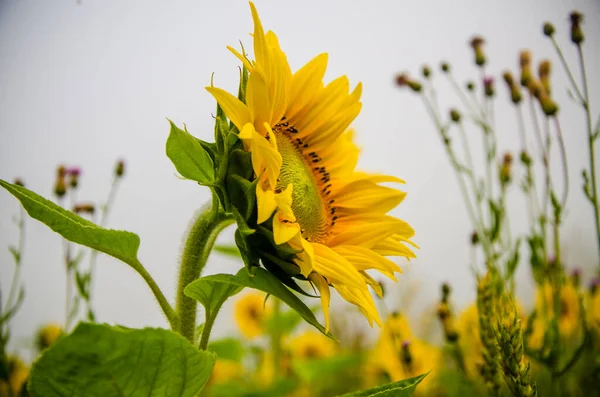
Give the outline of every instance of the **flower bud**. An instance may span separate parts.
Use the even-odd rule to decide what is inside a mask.
[[[494,84],[494,78],[490,76],[486,76],[488,77],[484,77],[483,82],[484,88],[484,92],[487,97],[493,97],[495,93]]]
[[[532,55],[531,57],[531,52],[528,50],[522,50],[519,55],[519,60],[520,66],[521,68],[526,67],[531,65]]]
[[[440,65],[441,70],[445,73],[449,72],[450,70],[450,66],[448,62],[442,61]]]
[[[519,87],[520,86],[514,85],[511,90],[511,99],[514,104],[517,104],[521,102],[522,98],[522,96],[521,91]]]
[[[422,85],[418,82],[413,80],[408,82],[408,86],[415,92],[420,92],[422,88]]]
[[[451,288],[449,284],[447,283],[443,283],[441,287],[442,297],[442,301],[447,301],[448,298],[451,292]]]
[[[458,110],[454,109],[451,109],[450,112],[450,117],[452,121],[456,123],[460,123],[461,119],[461,115]]]
[[[546,116],[555,116],[559,109],[557,103],[551,99],[548,95],[543,95],[539,98],[540,104],[541,106],[543,111]]]
[[[66,186],[64,177],[58,177],[55,183],[54,190],[55,195],[60,198],[63,197],[66,193]]]
[[[69,185],[73,188],[77,188],[78,184],[79,177],[81,173],[81,169],[78,167],[74,167],[67,169],[67,173],[70,177]]]
[[[513,161],[513,157],[511,153],[510,152],[506,152],[503,156],[503,163],[506,164],[511,165]]]
[[[57,169],[57,177],[59,178],[63,178],[66,176],[67,172],[67,170],[65,166],[63,165],[59,165]]]
[[[600,277],[596,277],[592,279],[589,284],[589,288],[590,294],[594,295],[597,291],[600,291]]]
[[[582,273],[580,268],[574,268],[571,273],[571,280],[574,286],[578,288],[580,286],[581,282],[581,273]]]
[[[526,151],[522,151],[520,154],[520,162],[526,166],[530,166],[532,162],[532,160],[530,156]]]
[[[76,204],[73,208],[73,212],[78,214],[81,213],[93,214],[95,212],[95,208],[94,204],[88,203],[82,203],[80,204]]]
[[[471,244],[475,246],[476,245],[478,244],[480,240],[479,241],[479,236],[477,232],[475,231],[473,231],[471,235]]]
[[[571,28],[571,38],[572,42],[578,45],[584,41],[584,35],[583,31],[581,27],[581,23],[583,22],[583,14],[576,11],[574,11],[570,14]]]
[[[423,77],[427,79],[431,76],[431,72],[430,68],[426,65],[425,64],[422,68],[422,73]]]
[[[530,82],[533,78],[531,68],[530,66],[526,66],[521,69],[521,73],[520,82],[523,87],[529,87]]]
[[[510,183],[511,181],[511,165],[508,163],[503,163],[500,168],[499,177],[501,184],[502,185],[506,185]]]
[[[550,73],[551,75],[551,62],[548,60],[543,60],[539,65],[538,70],[538,74],[541,82],[547,94],[551,95]]]
[[[530,94],[536,98],[539,99],[545,92],[544,88],[540,81],[535,79],[531,79],[529,82],[528,87]]]
[[[510,90],[513,87],[514,83],[514,78],[511,72],[507,70],[508,71],[503,72],[503,78]]]
[[[470,44],[474,51],[475,64],[479,66],[483,66],[485,64],[486,60],[485,54],[484,54],[483,50],[483,46],[485,42],[484,39],[478,36],[476,36],[471,40]]]
[[[16,178],[13,183],[15,185],[19,186],[24,187],[24,183],[23,182],[20,178]]]
[[[475,83],[472,81],[468,81],[465,86],[467,90],[471,92],[473,91],[475,87]]]
[[[119,160],[116,165],[115,170],[115,176],[119,178],[123,176],[125,171],[125,165],[124,160]]]
[[[543,26],[543,31],[544,35],[548,37],[552,37],[555,31],[554,25],[552,23],[548,22],[545,22]]]

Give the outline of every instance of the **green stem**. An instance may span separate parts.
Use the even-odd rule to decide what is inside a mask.
[[[173,309],[156,283],[152,277],[138,260],[133,261],[135,262],[128,262],[129,265],[132,266],[135,271],[142,276],[150,288],[158,302],[170,325],[172,330],[178,329],[178,322],[179,324],[177,313]]]
[[[273,327],[271,334],[271,348],[273,356],[273,367],[276,374],[278,373],[280,363],[281,349],[281,333],[277,327]],[[273,296],[273,308],[272,315],[273,323],[277,325],[277,321],[280,314],[281,306],[281,301]]]
[[[560,149],[561,158],[563,166],[563,178],[564,184],[563,189],[563,194],[561,200],[561,207],[565,207],[568,195],[569,185],[568,167],[566,149],[562,132],[558,118],[554,116],[556,131]]]
[[[196,321],[197,301],[184,295],[184,290],[187,285],[199,278],[207,260],[217,236],[226,227],[234,221],[224,213],[219,211],[219,200],[217,194],[213,191],[212,207],[207,210],[198,216],[188,234],[185,245],[181,262],[177,294],[176,311],[179,318],[179,325],[176,329],[191,342],[195,340]],[[205,323],[205,328],[210,334],[210,327]]]
[[[584,98],[582,102],[585,110],[588,135],[588,143],[590,167],[590,171],[592,194],[591,200],[594,211],[599,256],[600,258],[600,217],[597,186],[595,160],[595,150],[594,145],[596,138],[595,132],[593,131],[591,115],[589,103],[589,95],[587,77],[582,49],[580,43],[577,46],[583,83]]]
[[[562,52],[562,51],[553,35],[551,38],[554,47],[565,70],[566,71],[572,86],[576,92],[579,98],[583,102],[585,100],[580,90],[576,83],[572,73]],[[580,50],[581,48],[579,45],[578,47]]]
[[[217,312],[210,315],[207,313],[205,323],[203,328],[199,345],[199,350],[206,350],[208,345],[209,340],[212,329],[217,316]]]
[[[9,311],[13,304],[13,300],[15,300],[19,282],[20,276],[22,257],[24,248],[25,214],[25,210],[21,206],[19,214],[18,226],[19,230],[19,237],[17,249],[17,254],[15,257],[15,269],[12,280],[4,311]]]

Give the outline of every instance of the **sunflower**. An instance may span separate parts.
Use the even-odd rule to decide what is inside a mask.
[[[307,331],[293,338],[289,342],[289,350],[293,359],[318,359],[332,357],[336,351],[336,342],[320,333],[313,331]]]
[[[265,321],[268,315],[268,308],[265,308],[265,293],[250,292],[241,296],[236,302],[234,308],[234,316],[240,330],[244,336],[251,339],[261,335],[264,333]]]
[[[29,375],[30,370],[17,356],[7,356],[6,361],[7,379],[0,379],[0,396],[21,395],[26,385]]]
[[[405,222],[387,214],[403,200],[405,192],[379,184],[383,182],[404,183],[399,179],[389,175],[370,174],[356,171],[359,151],[352,141],[353,133],[346,130],[360,112],[362,86],[360,82],[351,92],[348,77],[342,76],[325,85],[323,80],[328,58],[327,54],[318,55],[293,74],[274,32],[265,32],[254,5],[250,3],[254,24],[254,60],[249,60],[245,54],[229,48],[243,63],[249,74],[244,101],[219,88],[207,87],[226,115],[237,128],[245,149],[251,152],[252,166],[256,183],[257,224],[272,228],[274,243],[279,246],[288,245],[298,252],[294,260],[302,276],[318,288],[328,330],[329,317],[330,285],[346,300],[357,306],[372,325],[381,322],[368,286],[381,295],[380,285],[365,272],[374,268],[395,281],[394,273],[402,271],[388,256],[415,257],[405,243],[412,244],[413,229]]]

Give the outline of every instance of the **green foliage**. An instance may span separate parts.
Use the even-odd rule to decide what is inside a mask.
[[[238,247],[234,245],[214,245],[213,250],[222,254],[233,257],[240,258],[241,256],[240,252]]]
[[[372,396],[383,397],[406,397],[411,396],[419,383],[428,375],[423,373],[422,375],[377,387],[362,391],[346,394],[341,397],[368,397]]]
[[[239,362],[241,361],[245,353],[245,349],[240,340],[233,338],[224,338],[209,343],[208,350],[212,351],[217,354],[219,359],[224,359]]]
[[[324,334],[331,336],[325,333],[325,329],[317,320],[313,312],[291,291],[273,275],[264,269],[255,267],[252,275],[245,269],[241,269],[236,275],[226,274],[219,274],[203,277],[187,286],[185,291],[186,295],[199,300],[200,296],[196,292],[207,287],[203,286],[206,282],[219,283],[256,289],[277,297],[298,313],[307,322],[315,327]]]
[[[360,354],[345,354],[326,358],[299,360],[293,362],[293,366],[296,374],[299,376],[302,381],[309,383],[317,382],[326,384],[331,378],[348,369],[357,368],[361,360]]]
[[[166,145],[166,154],[173,163],[180,174],[185,178],[196,181],[202,185],[211,185],[214,181],[214,171],[213,160],[207,150],[207,147],[202,145],[199,141],[185,130],[180,129],[169,120],[171,127],[170,133]]]
[[[230,297],[240,292],[244,287],[235,284],[229,283],[216,282],[209,277],[202,277],[191,283],[184,289],[184,294],[190,298],[195,299],[203,305],[206,311],[206,318],[209,319],[216,315],[225,301]]]
[[[42,222],[68,240],[103,252],[131,265],[138,264],[137,253],[140,242],[139,236],[130,232],[105,229],[61,207],[31,191],[21,186],[11,184],[0,179],[0,185],[18,199],[31,217]]]
[[[35,397],[64,397],[68,396],[103,397],[173,397],[196,396],[203,388],[210,376],[215,360],[213,353],[198,350],[179,335],[163,329],[149,329],[134,330],[104,325],[81,323],[72,334],[57,341],[33,366],[28,387],[30,394]]]

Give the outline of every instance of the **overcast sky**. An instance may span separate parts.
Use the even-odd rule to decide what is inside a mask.
[[[166,116],[202,139],[212,140],[214,101],[204,89],[214,71],[215,85],[232,90],[237,88],[238,62],[224,47],[243,41],[251,49],[252,22],[247,1],[177,1],[55,0],[0,0],[0,178],[10,180],[20,176],[29,188],[49,198],[57,164],[77,165],[83,169],[78,197],[86,201],[102,201],[108,192],[115,160],[125,158],[127,170],[108,226],[135,232],[141,237],[140,259],[168,297],[174,297],[178,259],[184,232],[193,214],[209,197],[208,190],[177,178],[163,147],[169,130]],[[568,39],[568,13],[574,8],[586,13],[586,54],[591,88],[600,88],[599,69],[600,5],[599,1],[383,1],[377,2],[304,0],[300,2],[259,0],[255,1],[265,27],[275,31],[294,71],[320,52],[329,52],[328,81],[342,74],[364,84],[363,111],[354,124],[363,153],[359,164],[362,169],[393,174],[406,180],[407,199],[393,212],[415,228],[418,260],[399,262],[405,271],[397,288],[388,287],[387,307],[399,308],[399,298],[416,285],[419,291],[412,303],[413,312],[432,305],[438,299],[440,282],[447,281],[454,285],[456,307],[463,308],[475,297],[467,243],[471,230],[455,179],[437,135],[418,98],[393,86],[394,73],[405,69],[416,74],[424,61],[436,70],[440,59],[448,59],[460,81],[477,77],[468,42],[475,32],[485,37],[490,73],[498,76],[507,66],[516,69],[518,49],[532,48],[536,60],[555,56],[549,42],[540,34],[543,21],[554,21],[568,57],[575,61],[575,52]],[[48,321],[63,322],[65,278],[60,237],[38,222],[28,220],[23,269],[27,298],[14,323],[13,346],[27,345],[33,328]],[[588,161],[582,112],[566,95],[567,79],[557,63],[553,79],[570,161],[571,189],[563,234],[563,249],[567,265],[591,269],[597,261],[590,207],[582,196],[580,171]],[[133,326],[167,326],[146,285],[130,268],[114,259],[100,255],[94,293],[99,321]],[[16,242],[17,230],[10,217],[18,213],[18,202],[6,192],[0,192],[0,282],[5,295],[13,269],[9,252],[4,247]],[[503,85],[499,83],[496,116],[501,150],[518,150],[516,122]],[[514,234],[527,230],[523,197],[515,185],[509,199]],[[204,273],[235,272],[242,263],[214,254]],[[519,271],[519,293],[524,302],[531,302],[532,292],[528,268],[524,261]],[[436,82],[443,107],[459,103],[440,77]],[[235,333],[228,306],[217,323],[217,334]],[[592,90],[592,108],[599,112],[599,90]],[[478,130],[468,131],[477,148]],[[221,240],[231,241],[232,229]]]

